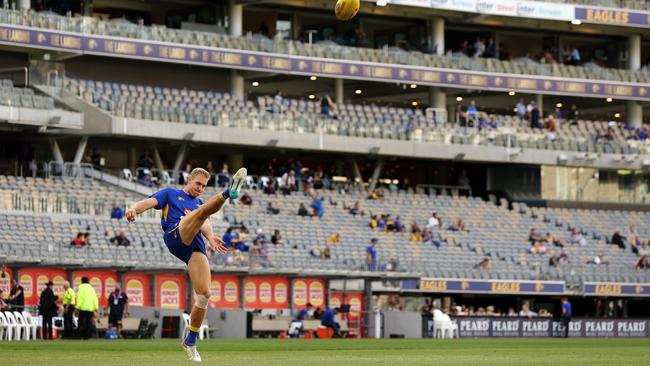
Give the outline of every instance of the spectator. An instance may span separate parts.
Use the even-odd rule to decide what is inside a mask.
[[[402,222],[400,216],[397,216],[395,220],[392,223],[392,227],[391,231],[396,232],[401,232],[404,230],[404,226]]]
[[[428,227],[432,228],[438,228],[442,227],[442,221],[438,216],[436,212],[434,212],[428,221]],[[418,225],[416,224],[412,224],[416,226]],[[413,230],[413,225],[412,227],[412,232]]]
[[[238,202],[242,205],[248,206],[252,205],[253,201],[253,200],[249,193],[245,191],[239,199]]]
[[[572,65],[576,66],[580,64],[581,62],[581,57],[580,53],[576,47],[572,47],[574,48],[568,48],[566,49],[564,54],[565,58],[565,64],[568,65]]]
[[[83,246],[91,246],[91,234],[89,232],[85,232],[83,238]]]
[[[548,115],[546,123],[547,135],[549,140],[555,140],[556,138],[556,130],[557,124],[555,119],[553,115]]]
[[[272,110],[274,114],[278,114],[283,112],[283,106],[284,94],[281,90],[277,90],[273,98],[273,101]]]
[[[313,213],[312,216],[316,216],[320,218],[324,215],[325,210],[321,199],[316,195],[315,194],[311,204],[311,208],[313,209]]]
[[[331,252],[330,248],[326,246],[320,253],[320,258],[323,259],[330,259],[331,257]]]
[[[340,242],[340,238],[341,238],[339,233],[334,233],[330,235],[327,241],[328,244],[337,244]]]
[[[540,119],[540,112],[536,102],[532,101],[531,101],[530,105],[531,107],[529,121],[530,119],[530,127],[534,129],[535,128],[541,128],[539,121]]]
[[[10,305],[4,300],[3,293],[2,289],[0,289],[0,312],[10,310]]]
[[[330,94],[325,94],[320,100],[321,113],[327,117],[336,119],[337,117],[336,108],[335,104],[329,95]]]
[[[90,285],[87,277],[82,277],[81,284],[78,289],[77,298],[77,308],[79,311],[78,325],[80,334],[83,339],[86,340],[90,338],[92,334],[92,320],[93,316],[97,316],[97,311],[99,307],[97,295],[93,287]]]
[[[267,241],[263,230],[261,227],[256,230],[256,237],[254,238],[260,245],[265,246]]]
[[[544,241],[543,240],[543,239],[539,233],[533,228],[532,228],[529,235],[529,239],[528,239],[531,244],[531,245],[535,245],[536,243]]]
[[[395,257],[391,256],[388,261],[386,265],[386,271],[391,271],[395,272],[398,271],[398,261]]]
[[[482,57],[486,51],[486,47],[484,41],[480,38],[482,37],[477,37],[475,42],[473,46],[474,51],[474,55],[473,55],[475,58]]]
[[[515,307],[509,307],[508,310],[509,311],[505,314],[503,315],[506,317],[517,317],[518,315],[514,308]]]
[[[51,280],[46,283],[46,288],[41,292],[39,300],[39,313],[42,317],[42,335],[44,340],[53,340],[52,327],[52,319],[56,314],[58,307],[56,303],[58,297],[54,295],[54,293],[52,289],[53,283]]]
[[[558,263],[561,265],[563,265],[570,264],[571,262],[569,256],[563,251],[562,250],[558,259]]]
[[[476,102],[473,100],[471,100],[466,112],[468,118],[472,119],[475,123],[478,119],[478,111],[476,106]]]
[[[523,121],[525,119],[527,111],[526,110],[526,106],[523,99],[520,99],[518,103],[517,103],[515,107],[516,113],[520,120],[521,121]]]
[[[489,257],[485,257],[483,260],[478,263],[472,268],[477,269],[478,269],[486,271],[490,271],[492,266],[491,261]]]
[[[129,317],[128,304],[128,297],[125,293],[121,291],[119,284],[115,284],[114,290],[110,295],[108,301],[107,311],[109,314],[108,320],[109,326],[117,328],[118,337],[123,338],[122,331],[122,317]]]
[[[486,58],[497,58],[497,47],[493,37],[490,37],[487,44],[484,55],[482,55]]]
[[[377,217],[376,215],[372,215],[370,220],[369,225],[371,229],[374,229],[378,227],[378,222]]]
[[[92,149],[91,161],[92,159],[93,168],[101,171],[102,167],[104,164],[104,157],[98,152],[96,148]]]
[[[112,238],[110,240],[111,243],[117,246],[130,246],[131,242],[130,241],[126,236],[126,230],[122,228],[122,229],[119,230],[119,234]]]
[[[142,173],[139,174],[144,174],[141,171],[145,169],[150,170],[153,168],[153,161],[149,154],[150,154],[148,149],[145,149],[139,159],[138,164],[138,168],[143,168],[139,171]]]
[[[553,254],[549,259],[549,266],[558,268],[557,267],[559,266],[559,257],[555,254]]]
[[[216,182],[218,186],[223,187],[227,186],[230,182],[230,177],[229,168],[228,164],[224,162],[223,164],[222,162],[222,167],[221,172],[217,175]]]
[[[269,200],[266,210],[267,214],[275,215],[279,214],[280,210],[281,209],[273,207],[273,203],[270,201]]]
[[[384,196],[383,191],[380,187],[378,187],[374,189],[368,197],[368,199],[372,200],[376,200],[382,203],[383,203]]]
[[[608,265],[609,263],[606,256],[602,252],[598,254],[590,261],[586,263],[590,264],[603,265]]]
[[[621,234],[619,230],[616,230],[612,237],[611,242],[611,244],[617,245],[620,249],[625,249],[626,247],[625,241],[627,241],[627,237],[626,237],[622,235]]]
[[[335,315],[339,313],[339,308],[333,309],[328,307],[322,314],[321,321],[321,325],[331,329],[334,331],[334,337],[340,337],[340,328],[339,324],[335,320]]]
[[[76,307],[76,295],[74,289],[70,285],[69,281],[65,281],[64,286],[64,292],[62,304],[63,304],[64,316],[64,339],[72,339],[74,334],[74,326],[73,319]]]
[[[377,228],[378,228],[383,231],[386,228],[388,217],[387,215],[381,215],[379,219],[377,221]]]
[[[124,214],[122,208],[116,203],[114,203],[111,213],[110,218],[113,219],[121,220],[123,218]]]
[[[519,316],[522,317],[526,317],[531,318],[537,316],[538,314],[530,309],[529,307],[529,303],[525,302],[522,305],[521,312],[520,310]]]
[[[561,319],[564,332],[564,337],[568,339],[569,329],[569,325],[571,321],[572,315],[572,306],[567,297],[565,295],[561,300],[562,305],[562,310]]]
[[[572,104],[570,109],[568,113],[568,122],[572,125],[577,124],[577,119],[579,112],[578,114],[577,106],[574,104]]]
[[[307,209],[306,208],[304,204],[305,203],[300,203],[299,208],[297,214],[297,215],[303,217],[310,216]]]
[[[309,318],[309,314],[311,311],[313,307],[314,306],[310,303],[307,303],[306,307],[298,312],[297,317],[296,315],[296,320],[301,321],[306,320]]]
[[[280,230],[276,229],[273,234],[271,238],[271,240],[272,244],[276,245],[280,245],[284,244]]]
[[[372,238],[369,246],[367,246],[366,251],[366,258],[367,266],[369,271],[375,271],[376,269],[376,264],[377,254],[376,245],[378,241],[378,239],[376,238]]]
[[[355,216],[359,214],[363,215],[364,214],[361,210],[360,212],[360,205],[359,201],[356,201],[353,205],[349,207],[345,205],[345,203],[344,202],[343,208],[348,211],[351,215]]]
[[[432,228],[426,227],[421,233],[421,240],[423,243],[427,243],[433,240],[433,233],[431,229]]]
[[[222,237],[222,241],[224,242],[224,247],[227,248],[234,248],[233,242],[232,227],[228,227],[228,228]]]
[[[266,248],[264,245],[260,244],[258,240],[254,240],[252,250],[251,250],[253,262],[262,266],[263,268],[267,268],[272,266],[270,261],[268,257]]]
[[[417,223],[413,223],[411,226],[411,236],[409,240],[417,242],[422,241],[422,235],[421,237],[422,232]]]
[[[550,232],[547,232],[546,234],[545,241],[548,243],[553,243],[554,246],[562,248],[564,247],[561,241],[557,238],[552,236]]]
[[[296,190],[296,184],[295,173],[292,169],[288,172],[284,173],[284,174],[281,179],[280,188],[281,192],[285,195],[289,195],[291,192]]]
[[[11,310],[21,312],[24,310],[24,290],[22,286],[18,282],[15,278],[11,280],[10,295],[7,301],[10,306],[11,304]]]
[[[458,220],[452,223],[448,228],[448,230],[456,232],[464,232],[465,230],[464,224],[462,220],[460,219],[458,219]]]
[[[581,246],[585,246],[588,244],[586,238],[581,234],[583,233],[578,232],[576,228],[573,228],[572,231],[569,241],[572,244],[578,244]]]
[[[647,270],[649,266],[650,258],[650,256],[648,255],[643,255],[639,260],[636,265],[636,269],[639,270]]]
[[[84,246],[84,233],[79,232],[76,236],[70,243],[70,245],[76,247],[80,247]]]

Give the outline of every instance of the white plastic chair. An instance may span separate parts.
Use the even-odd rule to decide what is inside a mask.
[[[37,337],[38,328],[40,324],[39,319],[39,317],[32,317],[30,313],[26,311],[23,311],[22,315],[24,319],[26,324],[28,325],[28,329],[27,333],[29,334],[31,331],[31,339],[36,341]]]
[[[123,179],[124,179],[130,182],[133,181],[133,174],[131,170],[126,168],[124,169],[122,169],[122,175]]]
[[[209,333],[209,324],[204,319],[204,321],[201,325],[199,332],[199,339],[201,340],[210,338]]]
[[[182,314],[183,322],[183,330],[181,334],[182,334],[182,339],[184,339],[186,338],[188,333],[189,333],[189,328],[191,320],[189,314],[184,313]]]
[[[21,313],[16,311],[13,314],[17,322],[17,325],[22,329],[21,332],[21,338],[25,340],[29,340],[30,338],[30,324],[27,323]]]
[[[20,332],[22,328],[17,325],[16,319],[13,314],[12,312],[5,312],[4,315],[6,318],[8,327],[7,330],[7,340],[20,340]]]
[[[434,325],[434,338],[451,338],[447,335],[451,335],[452,331],[452,326],[451,321],[448,315],[444,314],[441,310],[437,309],[433,309]]]
[[[0,341],[4,339],[8,331],[8,328],[7,321],[2,312],[0,312]]]

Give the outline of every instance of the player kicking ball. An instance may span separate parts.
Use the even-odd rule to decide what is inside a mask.
[[[204,242],[200,234],[207,238],[212,250],[219,252],[227,252],[222,240],[214,236],[209,220],[210,216],[220,210],[225,202],[229,199],[237,199],[247,175],[247,170],[243,167],[234,174],[231,186],[221,193],[211,198],[206,203],[199,199],[211,175],[205,170],[197,167],[190,174],[187,184],[181,189],[165,188],[155,193],[147,199],[137,202],[126,213],[126,219],[132,223],[138,215],[152,208],[163,210],[161,221],[164,241],[171,253],[187,264],[192,287],[194,291],[196,300],[190,315],[191,320],[188,335],[184,340],[182,345],[191,361],[202,362],[196,346],[197,336],[206,313],[210,296],[211,273]]]

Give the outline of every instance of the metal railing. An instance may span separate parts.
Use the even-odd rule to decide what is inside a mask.
[[[455,196],[466,194],[471,197],[472,195],[472,188],[463,186],[442,185],[418,184],[416,187],[416,192],[431,195],[444,195]]]

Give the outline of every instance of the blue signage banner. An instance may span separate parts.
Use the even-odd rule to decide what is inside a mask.
[[[400,83],[408,83],[466,89],[510,91],[530,93],[568,95],[650,101],[650,85],[645,84],[577,79],[558,78],[543,76],[529,76],[419,67],[415,66],[368,63],[356,61],[336,60],[248,51],[196,46],[121,38],[87,35],[0,24],[0,44],[64,51],[88,54],[218,67],[303,75]]]
[[[474,280],[452,279],[422,278],[419,284],[419,290],[425,292],[450,293],[473,293],[496,294],[542,294],[546,295],[563,294],[565,291],[565,282],[555,281],[529,281],[507,280]]]
[[[617,296],[628,297],[632,296],[637,297],[646,297],[650,296],[650,284],[619,283],[601,282],[585,282],[583,285],[583,293],[587,296]]]
[[[624,26],[640,28],[650,28],[650,13],[640,11],[623,9],[603,8],[580,6],[575,6],[575,18],[583,22],[588,23],[617,26]]]

